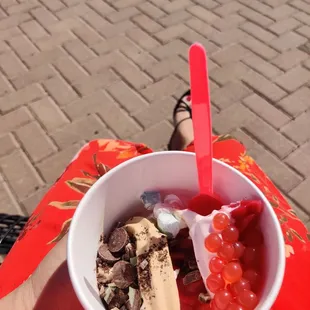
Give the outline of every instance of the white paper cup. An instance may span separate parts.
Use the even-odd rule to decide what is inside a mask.
[[[96,255],[98,248],[100,234],[104,231],[105,235],[109,233],[115,223],[120,220],[125,220],[134,215],[144,213],[145,210],[140,201],[140,196],[144,190],[157,190],[167,193],[182,194],[182,198],[187,200],[198,192],[198,180],[194,153],[171,151],[167,152],[159,152],[137,157],[123,163],[110,171],[94,184],[81,201],[75,213],[70,229],[68,243],[68,262],[70,277],[77,296],[84,308],[88,310],[100,310],[105,309],[99,297],[96,278]],[[213,159],[213,173],[214,191],[222,197],[224,203],[234,202],[243,199],[262,199],[264,207],[261,219],[261,225],[267,250],[266,257],[266,271],[265,282],[260,301],[256,309],[266,310],[270,309],[277,296],[283,280],[285,264],[284,240],[278,220],[269,202],[258,188],[238,171],[224,163]]]

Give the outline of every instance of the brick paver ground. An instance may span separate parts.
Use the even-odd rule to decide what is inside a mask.
[[[29,214],[52,183],[79,148],[87,141],[101,137],[115,137],[147,143],[156,150],[165,146],[172,131],[171,114],[176,99],[188,86],[187,50],[192,41],[200,41],[207,48],[210,59],[214,128],[215,133],[231,133],[244,142],[250,152],[294,206],[303,220],[309,223],[310,209],[310,41],[310,0],[303,0],[88,0],[0,0],[0,210],[4,212]]]

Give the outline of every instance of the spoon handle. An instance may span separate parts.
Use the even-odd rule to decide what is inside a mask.
[[[198,173],[200,192],[200,194],[204,194],[209,195],[213,193],[212,170],[212,159],[213,155],[212,148],[212,133],[211,112],[211,108],[209,86],[206,51],[200,43],[195,43],[190,47],[189,54],[190,78],[192,109],[194,136],[194,140]]]

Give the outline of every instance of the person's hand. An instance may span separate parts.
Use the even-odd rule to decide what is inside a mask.
[[[50,252],[43,260],[30,278],[14,291],[0,301],[0,309],[15,310],[39,310],[43,309],[45,310],[54,309],[66,310],[70,309],[79,310],[83,309],[78,300],[73,289],[69,276],[66,258],[66,250],[67,236],[65,236]]]

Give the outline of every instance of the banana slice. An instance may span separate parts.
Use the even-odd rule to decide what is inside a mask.
[[[166,236],[158,231],[154,224],[145,218],[139,217],[135,217],[126,222],[125,228],[129,234],[135,237],[136,241],[137,268],[140,291],[143,302],[141,310],[180,310],[180,305],[178,291],[173,268],[171,258],[169,252],[167,240]]]

